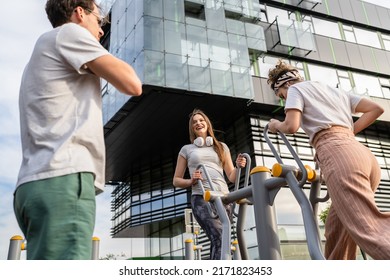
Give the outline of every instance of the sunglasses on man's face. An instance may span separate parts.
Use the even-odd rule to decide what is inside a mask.
[[[92,14],[97,18],[97,21],[100,27],[103,27],[107,22],[107,21],[106,17],[102,16],[103,15],[98,14],[93,11],[89,9],[87,9],[85,10]]]

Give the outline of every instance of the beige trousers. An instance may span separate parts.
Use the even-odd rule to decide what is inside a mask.
[[[353,133],[348,129],[336,126],[319,132],[314,138],[313,145],[316,150],[316,159],[323,174],[332,203],[325,225],[325,235],[326,239],[325,250],[325,258],[330,259],[356,259],[357,245],[365,252],[374,259],[385,259],[390,260],[390,213],[381,213],[377,207],[374,198],[374,194],[380,182],[381,170],[375,157],[369,149],[356,140]]]

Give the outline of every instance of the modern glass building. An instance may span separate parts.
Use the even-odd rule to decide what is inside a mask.
[[[178,153],[182,146],[189,143],[188,130],[188,115],[196,107],[206,112],[219,132],[217,136],[229,146],[234,159],[238,153],[248,153],[252,159],[252,167],[263,166],[271,168],[276,161],[263,136],[264,127],[270,118],[283,118],[283,103],[276,98],[266,82],[268,70],[281,58],[298,67],[306,80],[317,80],[366,96],[385,107],[385,112],[377,122],[355,137],[374,152],[382,169],[382,179],[376,195],[377,204],[381,211],[390,211],[390,9],[357,0],[287,0],[273,1],[243,0],[118,0],[111,4],[111,24],[107,29],[103,44],[114,54],[132,65],[143,81],[143,96],[130,98],[121,94],[108,84],[103,86],[104,126],[107,151],[107,185],[114,186],[112,194],[112,238],[127,238],[138,249],[131,253],[134,258],[184,259],[184,240],[192,236],[186,232],[184,213],[190,206],[190,194],[189,190],[173,188],[172,181]],[[309,259],[300,209],[287,186],[278,193],[275,203],[283,259]],[[301,131],[287,137],[304,163],[314,167],[313,159],[315,151],[308,145],[308,137]],[[258,258],[255,224],[252,211],[248,211],[245,236],[251,258]],[[285,163],[294,164],[293,159],[285,145],[274,134],[272,139]],[[203,245],[203,259],[208,257],[208,240],[201,234],[196,241]],[[319,209],[327,207],[324,202]]]

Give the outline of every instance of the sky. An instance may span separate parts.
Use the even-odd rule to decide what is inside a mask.
[[[0,82],[2,89],[0,96],[0,157],[4,159],[0,161],[0,260],[6,260],[7,258],[10,238],[15,235],[22,235],[15,218],[13,211],[13,193],[21,159],[21,152],[19,127],[18,94],[21,77],[24,67],[28,61],[37,38],[43,33],[52,28],[46,16],[44,8],[46,0],[0,0],[0,5],[2,12],[0,19]],[[111,200],[111,189],[107,187],[104,193],[96,197],[97,207],[97,216],[94,236],[100,237],[100,257],[104,257],[109,254],[114,254],[119,260],[126,257],[137,256],[131,254],[131,240],[126,238],[116,239],[110,238],[111,218],[110,202]],[[366,0],[369,2],[390,8],[390,2],[386,0]],[[22,259],[25,258],[25,252],[22,252]]]

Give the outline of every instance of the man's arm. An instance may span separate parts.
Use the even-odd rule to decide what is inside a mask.
[[[114,86],[116,89],[125,94],[134,96],[138,96],[142,94],[142,84],[135,71],[130,65],[123,61],[110,54],[99,57],[94,60],[87,63],[87,67],[96,75],[102,78]]]

